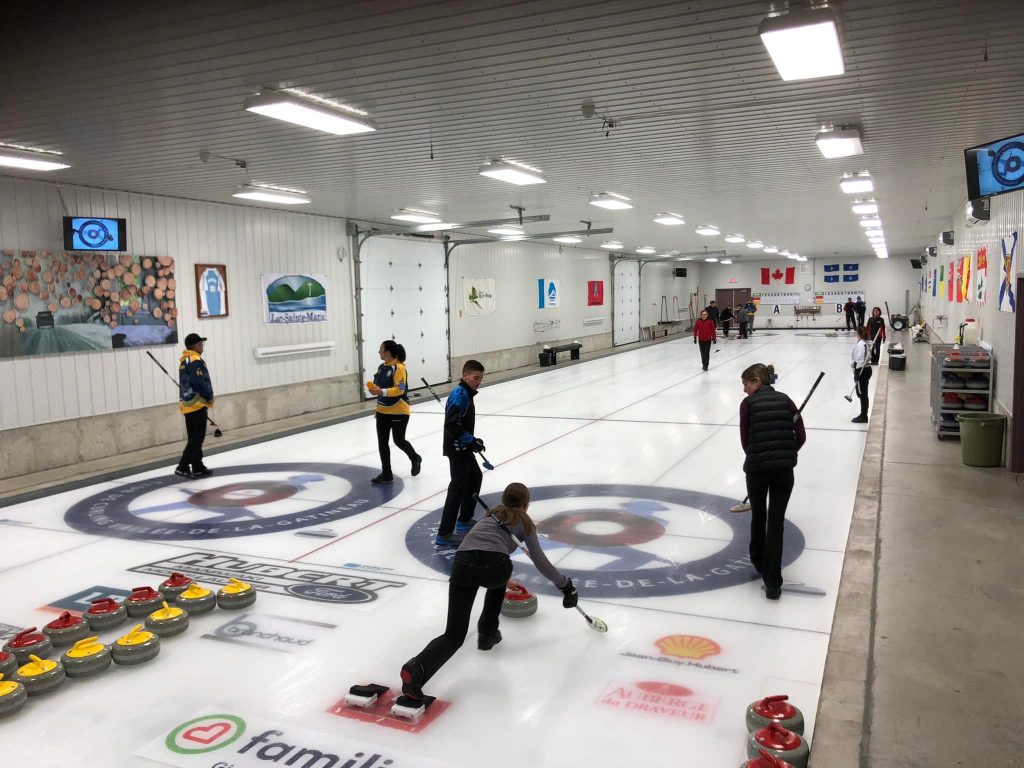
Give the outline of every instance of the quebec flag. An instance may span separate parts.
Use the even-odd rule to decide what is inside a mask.
[[[548,308],[560,306],[560,280],[549,280],[541,277],[538,281],[538,308]]]

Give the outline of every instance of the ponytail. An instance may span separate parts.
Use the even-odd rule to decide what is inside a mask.
[[[400,362],[404,364],[406,360],[406,352],[404,346],[400,344],[396,344],[396,351],[394,357]]]
[[[491,513],[500,524],[507,525],[521,525],[528,535],[535,532],[536,527],[526,510],[529,504],[530,496],[528,488],[521,483],[512,483],[507,486],[502,495],[501,504],[493,509]]]
[[[406,359],[406,353],[404,347],[396,342],[392,339],[387,339],[382,342],[383,348],[395,359],[400,362],[404,363]]]

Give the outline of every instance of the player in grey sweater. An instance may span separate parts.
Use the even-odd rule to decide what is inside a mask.
[[[570,578],[559,572],[545,556],[538,539],[535,525],[527,513],[530,492],[522,483],[512,483],[503,491],[501,504],[476,523],[463,540],[455,555],[450,579],[447,624],[444,633],[430,641],[422,651],[403,666],[401,672],[403,694],[412,699],[422,700],[422,688],[464,643],[477,590],[482,587],[486,590],[483,608],[478,623],[478,649],[487,651],[502,640],[498,622],[507,584],[512,574],[511,556],[517,546],[513,536],[524,543],[536,568],[563,593],[563,607],[569,609],[577,607],[578,595]]]

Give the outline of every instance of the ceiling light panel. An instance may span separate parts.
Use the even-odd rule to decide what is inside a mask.
[[[849,194],[871,193],[874,189],[873,181],[867,172],[863,172],[857,174],[845,173],[841,179],[840,186],[843,192]]]
[[[842,75],[845,71],[842,52],[839,42],[835,13],[828,7],[824,8],[795,10],[787,14],[766,18],[759,25],[759,34],[781,78],[787,81]]]
[[[376,131],[374,124],[360,111],[323,99],[291,92],[272,90],[264,90],[258,95],[249,97],[244,103],[244,108],[251,112],[335,135],[348,135]]]
[[[641,254],[647,255],[651,254],[655,254],[658,250],[653,247],[649,246],[643,246],[636,249],[636,253]]]
[[[718,258],[714,257],[707,257],[709,258],[705,258],[705,262],[712,263],[716,263],[719,261]]]
[[[876,217],[864,217],[859,220],[859,226],[868,229],[881,227],[882,223],[880,218]]]
[[[618,241],[606,241],[601,243],[600,247],[604,249],[613,250],[620,250],[624,247],[622,243]]]
[[[745,237],[741,234],[732,233],[734,234],[727,234],[724,238],[725,241],[731,243],[741,243],[746,241]]]
[[[653,220],[656,223],[664,225],[672,226],[685,224],[684,218],[679,214],[668,212],[663,212],[658,214]]]
[[[764,253],[769,254],[776,254],[780,251],[777,247],[770,245],[766,245],[763,250]]]
[[[438,214],[423,210],[415,209],[403,208],[392,214],[390,218],[394,220],[403,221],[419,224],[434,224],[441,223],[441,219]]]
[[[700,224],[695,230],[696,233],[704,236],[716,236],[720,234],[719,230],[716,226],[707,224]]]
[[[566,244],[577,244],[582,242],[582,238],[574,235],[561,235],[553,238],[554,241],[559,243]]]
[[[855,215],[873,215],[879,213],[879,207],[877,203],[874,199],[856,199],[851,209]]]
[[[26,147],[7,145],[0,145],[0,166],[27,170],[46,171],[51,171],[69,168],[70,164],[64,161],[62,154],[58,152],[31,149]]]
[[[816,143],[823,156],[828,159],[847,157],[863,154],[863,148],[859,130],[851,128],[849,129],[834,129],[822,131],[817,134]]]
[[[546,179],[540,170],[518,162],[504,159],[492,159],[480,166],[478,171],[480,175],[520,186],[546,183]]]
[[[761,241],[749,241],[746,243],[746,247],[751,249],[758,250],[763,249],[764,245]]]
[[[612,192],[606,192],[593,195],[590,201],[590,204],[610,210],[625,210],[633,208],[629,198]]]
[[[504,225],[489,229],[488,228],[488,233],[501,236],[525,236],[525,231],[520,227],[509,225]]]
[[[265,185],[247,184],[239,187],[232,196],[236,198],[290,205],[306,204],[311,203],[311,199],[303,191],[280,188]]]

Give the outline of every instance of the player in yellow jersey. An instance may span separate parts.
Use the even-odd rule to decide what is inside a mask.
[[[380,344],[379,353],[382,362],[372,380],[366,385],[369,392],[377,396],[376,427],[382,472],[370,481],[374,484],[392,483],[393,479],[390,457],[389,437],[393,434],[395,445],[409,457],[412,466],[411,473],[414,477],[420,473],[422,459],[405,437],[410,415],[408,395],[408,377],[404,362],[406,358],[404,347],[389,338]]]

